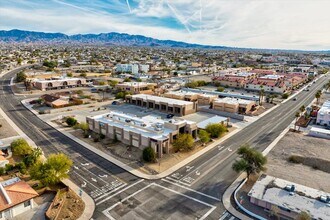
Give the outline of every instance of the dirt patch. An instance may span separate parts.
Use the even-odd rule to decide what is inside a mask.
[[[318,160],[330,161],[329,140],[317,138],[306,136],[300,133],[288,132],[279,142],[268,155],[267,174],[279,178],[294,182],[303,185],[324,191],[330,192],[330,186],[328,180],[330,177],[330,173],[324,172],[316,169],[312,167],[301,164],[297,164],[287,161],[291,155],[298,155],[305,158],[318,158]]]
[[[85,208],[85,205],[81,198],[75,193],[71,190],[65,191],[67,190],[62,190],[64,191],[59,191],[50,207],[47,212],[47,217],[50,219],[78,219],[81,215]]]
[[[160,173],[174,166],[178,163],[189,157],[201,150],[207,146],[196,146],[192,151],[186,152],[180,152],[168,154],[164,154],[162,158],[158,159],[158,163],[145,163],[142,159],[142,150],[138,148],[128,146],[120,142],[112,143],[112,140],[106,139],[101,140],[97,142],[94,142],[93,138],[85,138],[81,130],[69,130],[65,131],[94,147],[108,154],[135,169],[147,174],[155,174]],[[228,132],[220,137],[221,138],[235,130],[235,127],[230,127]]]

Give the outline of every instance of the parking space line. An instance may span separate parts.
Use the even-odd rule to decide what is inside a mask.
[[[142,179],[134,183],[123,189],[112,195],[96,203],[96,205],[99,205],[104,202],[110,199],[126,190],[144,181],[144,179]]]
[[[162,179],[162,181],[164,181],[180,187],[185,189],[196,193],[201,195],[212,199],[217,201],[221,202],[221,200],[217,198],[203,193],[189,188],[176,183],[174,183],[165,179]]]

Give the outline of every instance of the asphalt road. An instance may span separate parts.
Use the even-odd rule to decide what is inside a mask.
[[[267,147],[293,120],[296,111],[303,105],[307,105],[314,99],[314,95],[329,78],[329,74],[325,77],[320,78],[317,82],[311,86],[309,92],[304,91],[297,95],[297,101],[288,101],[228,139],[220,146],[211,150],[171,175],[161,180],[153,181],[142,180],[136,177],[85,148],[54,129],[23,107],[20,102],[21,97],[16,97],[11,91],[9,84],[10,78],[20,70],[15,70],[10,72],[0,79],[0,106],[8,115],[37,145],[41,147],[46,155],[51,153],[62,152],[68,155],[74,162],[74,166],[70,174],[70,178],[85,191],[93,197],[97,206],[93,219],[107,219],[111,216],[124,219],[176,219],[180,218],[191,219],[201,218],[205,215],[207,219],[219,219],[222,214],[224,219],[234,219],[225,210],[220,200],[225,190],[238,176],[231,168],[233,162],[238,156],[234,153],[241,144],[247,143],[261,151]],[[191,205],[185,207],[182,203]],[[117,203],[122,200],[126,202]]]

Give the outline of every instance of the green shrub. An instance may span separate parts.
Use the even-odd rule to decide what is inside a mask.
[[[19,162],[15,164],[15,168],[16,168],[21,172],[19,173],[25,174],[27,172],[27,168],[24,162]]]
[[[220,87],[217,88],[218,93],[219,92],[223,92],[225,89],[225,88],[220,86]]]
[[[143,160],[147,162],[155,162],[156,158],[156,154],[153,148],[151,147],[146,147],[145,149],[144,147],[143,154]]]
[[[282,93],[282,98],[285,99],[286,99],[290,96],[289,95],[288,93],[284,93],[283,95]]]
[[[76,125],[77,124],[77,120],[76,119],[72,117],[68,117],[66,120],[66,123],[71,127]]]
[[[17,82],[21,82],[25,81],[27,77],[25,73],[22,71],[20,71],[20,72],[16,74],[16,80]]]
[[[206,143],[210,141],[210,135],[207,131],[203,130],[200,130],[198,134],[199,139],[200,137],[201,142]]]
[[[6,171],[4,167],[0,167],[0,175],[4,175]]]
[[[205,130],[209,133],[212,138],[217,138],[221,136],[221,135],[227,131],[226,127],[224,125],[216,123],[212,123],[214,124],[209,124],[207,125]]]
[[[21,138],[15,140],[10,144],[13,154],[19,156],[23,156],[31,154],[33,150],[31,146],[29,145],[25,139]]]
[[[15,166],[11,164],[6,164],[5,167],[6,172],[11,171],[15,168]]]
[[[177,151],[188,151],[193,149],[194,145],[194,138],[189,134],[179,134],[175,140],[174,140],[172,145],[176,152]]]

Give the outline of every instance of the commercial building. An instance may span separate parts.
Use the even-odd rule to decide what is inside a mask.
[[[182,116],[196,112],[197,107],[197,103],[187,101],[179,100],[163,97],[149,95],[143,94],[138,94],[136,95],[130,95],[126,96],[126,102],[132,104],[139,106],[157,110],[177,115]]]
[[[87,86],[88,84],[85,78],[75,78],[63,77],[60,77],[56,78],[42,80],[38,79],[33,82],[34,87],[35,87],[40,90],[44,91],[47,90],[58,89],[62,89],[76,87]]]
[[[195,139],[197,136],[197,127],[196,123],[182,119],[172,119],[164,120],[158,117],[152,116],[150,115],[142,117],[138,117],[134,115],[131,115],[120,112],[111,111],[111,112],[101,115],[87,117],[86,120],[91,130],[97,133],[102,134],[109,138],[118,140],[126,144],[142,149],[151,146],[160,158],[164,154],[169,153],[172,143],[179,133],[190,133]]]
[[[319,110],[317,114],[317,118],[316,123],[320,125],[329,126],[330,126],[330,100],[327,100],[322,106]]]
[[[116,85],[115,88],[121,91],[125,91],[130,92],[133,94],[152,94],[153,92],[153,91],[157,85],[156,83],[135,82],[134,82],[124,82]]]
[[[167,93],[164,94],[164,97],[169,98],[187,101],[196,102],[197,100],[198,104],[199,105],[209,105],[212,101],[218,97],[217,95],[207,94],[203,94],[192,92],[180,90],[181,91],[171,91]]]
[[[38,196],[38,193],[33,189],[25,182],[21,180],[17,177],[4,181],[0,183],[0,220],[4,219],[14,219],[18,215],[30,210],[34,207],[33,198]]]
[[[318,190],[294,183],[281,179],[270,176],[262,175],[254,185],[248,194],[250,198],[250,202],[261,207],[266,211],[270,212],[273,210],[277,210],[277,216],[281,219],[297,219],[297,216],[303,211],[308,212],[312,219],[330,219],[330,211],[329,207],[330,203],[330,195],[329,193]]]
[[[213,101],[212,108],[212,109],[225,112],[236,113],[245,114],[249,112],[255,107],[256,103],[255,101],[239,99],[237,98],[231,98],[227,97],[225,98],[217,99]]]
[[[255,78],[256,74],[255,73],[243,72],[238,72],[240,73],[232,74],[228,74],[221,76],[212,78],[214,82],[219,82],[221,86],[226,86],[236,88],[244,88],[247,82],[252,79]]]
[[[139,71],[139,65],[137,64],[117,64],[115,68],[116,73],[126,73],[137,74]]]
[[[247,91],[248,90],[255,91],[259,91],[262,89],[266,92],[271,93],[275,93],[282,94],[286,92],[287,91],[287,87],[285,83],[285,77],[280,75],[264,75],[266,76],[259,77],[254,79],[247,83],[245,87]]]

